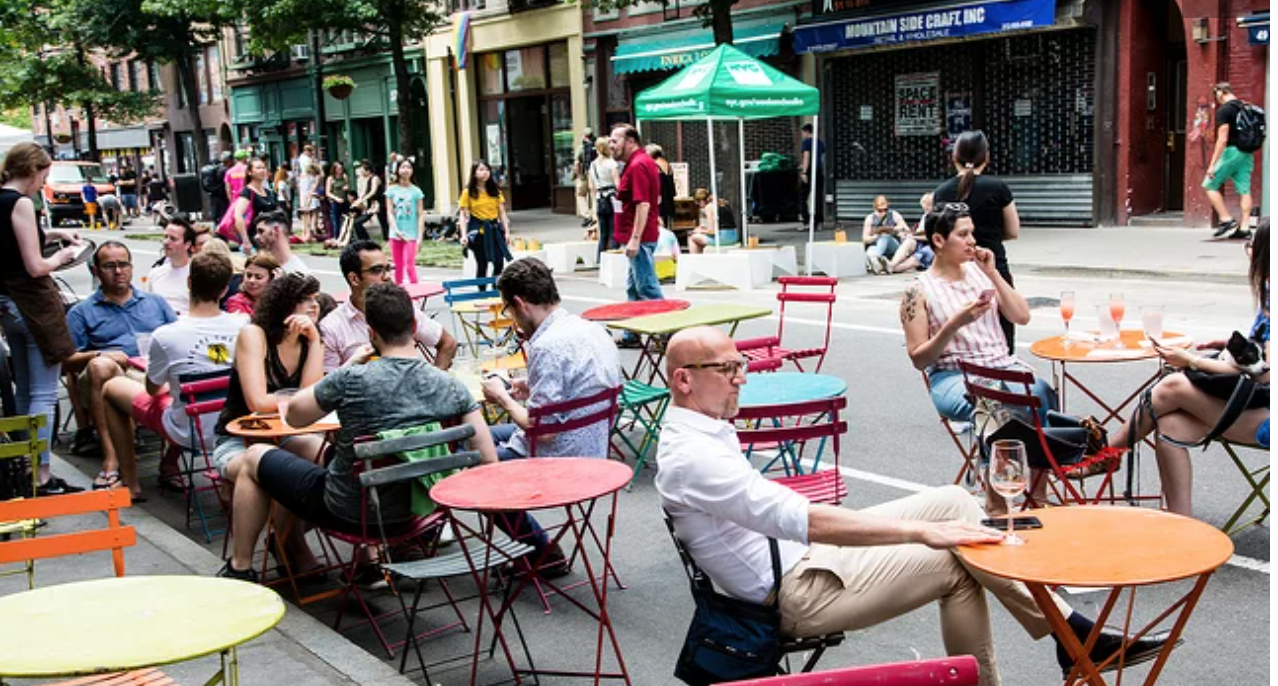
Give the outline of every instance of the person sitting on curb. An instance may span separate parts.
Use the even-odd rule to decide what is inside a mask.
[[[273,499],[294,515],[315,525],[349,533],[359,533],[364,514],[371,523],[379,521],[374,510],[362,511],[362,490],[354,473],[354,439],[391,430],[420,427],[457,418],[474,429],[475,435],[467,441],[469,448],[480,452],[482,464],[497,462],[495,449],[480,407],[464,384],[423,360],[414,339],[416,309],[407,292],[392,283],[378,283],[363,293],[371,341],[351,363],[328,374],[318,384],[301,390],[289,403],[284,420],[291,426],[309,426],[335,410],[341,425],[333,458],[327,468],[272,445],[254,444],[239,459],[233,499],[233,552],[218,576],[257,581],[251,558]],[[382,489],[380,495],[380,521],[392,532],[412,520],[410,489]]]
[[[886,196],[880,195],[874,199],[874,211],[867,215],[864,221],[862,239],[865,246],[867,273],[884,275],[891,273],[890,262],[900,248],[903,238],[910,235],[909,227],[900,213],[890,209],[890,203]]]
[[[152,268],[146,279],[145,290],[163,298],[178,316],[184,316],[189,310],[188,282],[190,271],[190,263],[196,237],[194,226],[185,216],[178,214],[168,218],[164,226],[162,247],[163,262]]]
[[[231,261],[224,255],[206,252],[191,260],[189,281],[191,310],[188,315],[152,332],[145,385],[122,375],[106,382],[103,390],[106,423],[119,464],[120,482],[130,488],[136,502],[140,499],[135,447],[135,422],[166,438],[170,442],[187,449],[199,450],[201,437],[191,435],[192,424],[184,412],[185,402],[179,393],[181,375],[209,372],[231,368],[235,337],[249,321],[244,315],[225,313],[217,306],[228,285],[232,271]],[[204,445],[213,445],[216,413],[200,416]],[[182,489],[182,485],[161,481],[166,487]]]
[[[290,242],[291,222],[284,210],[276,210],[255,215],[253,222],[254,232],[257,238],[259,250],[270,254],[280,266],[283,273],[294,273],[309,274],[310,270],[302,259],[292,252]]]
[[[496,425],[491,430],[500,460],[523,459],[531,453],[525,431],[532,425],[528,411],[521,400],[531,407],[545,406],[594,395],[623,384],[620,359],[616,346],[604,329],[560,307],[560,297],[551,270],[534,257],[513,262],[498,278],[497,287],[503,302],[526,346],[528,378],[509,381],[495,375],[484,380],[482,388],[485,399],[504,408],[512,423]],[[602,422],[571,431],[539,437],[535,453],[537,457],[568,456],[606,458],[609,450],[610,422]],[[538,553],[551,543],[532,516],[514,516],[509,535],[529,541]],[[566,573],[567,566],[555,564],[565,557],[557,548],[548,555],[552,572]],[[564,422],[602,409],[597,405],[568,412],[558,418]]]
[[[949,655],[971,654],[978,660],[981,686],[1000,684],[985,594],[988,589],[1034,640],[1051,634],[1051,627],[1024,584],[990,575],[967,565],[954,549],[962,545],[997,544],[1005,534],[979,525],[984,515],[974,499],[959,486],[943,486],[860,511],[812,502],[797,492],[764,477],[743,455],[732,419],[737,413],[740,387],[746,383],[746,361],[726,334],[708,326],[679,331],[669,342],[666,361],[673,401],[664,418],[659,444],[655,486],[680,541],[717,588],[740,601],[778,604],[784,636],[808,637],[867,628],[938,600],[943,641]],[[1127,667],[1156,658],[1168,637],[1160,631],[1128,645],[1123,662]],[[1079,641],[1086,641],[1095,624],[1056,596],[1052,597]],[[1104,629],[1089,655],[1098,664],[1123,646],[1123,635]],[[768,538],[777,539],[782,570],[777,598],[770,597],[774,579]],[[1067,675],[1074,662],[1058,640],[1056,659]]]
[[[63,371],[76,377],[80,403],[75,405],[77,427],[71,449],[72,454],[84,456],[103,454],[103,467],[93,483],[95,488],[115,486],[119,480],[118,463],[106,424],[102,390],[107,381],[123,374],[141,383],[146,373],[131,366],[129,359],[146,353],[138,348],[137,335],[149,335],[157,328],[176,321],[177,317],[167,302],[157,295],[139,290],[132,285],[133,267],[131,251],[124,244],[111,240],[101,244],[94,253],[90,266],[92,273],[101,282],[98,290],[74,306],[67,314],[67,324],[78,352],[64,363]],[[94,437],[95,428],[100,440]]]
[[[324,368],[327,373],[350,363],[370,341],[369,330],[365,315],[365,295],[371,286],[391,281],[392,269],[380,245],[372,241],[355,241],[344,248],[339,259],[341,272],[351,291],[349,299],[321,320],[320,327],[324,345]],[[456,339],[432,318],[418,310],[414,314],[416,325],[413,341],[432,352],[435,366],[445,370],[451,367],[457,348]]]

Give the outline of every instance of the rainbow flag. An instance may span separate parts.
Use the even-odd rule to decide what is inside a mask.
[[[454,31],[455,39],[454,53],[455,57],[457,70],[464,70],[467,66],[469,54],[468,47],[470,41],[471,21],[471,12],[464,11],[457,14],[457,24]]]

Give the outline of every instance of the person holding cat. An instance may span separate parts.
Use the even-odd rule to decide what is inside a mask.
[[[1249,282],[1258,306],[1258,314],[1246,340],[1238,333],[1220,358],[1203,357],[1187,350],[1163,347],[1154,341],[1155,349],[1169,366],[1180,371],[1163,378],[1141,401],[1142,410],[1110,437],[1110,445],[1116,447],[1134,446],[1152,431],[1155,435],[1155,448],[1163,490],[1169,511],[1191,517],[1192,467],[1189,450],[1218,429],[1238,375],[1246,374],[1258,383],[1243,411],[1220,435],[1232,442],[1251,444],[1260,442],[1270,417],[1268,383],[1270,301],[1268,229],[1270,219],[1262,217],[1255,233],[1245,246],[1250,261]],[[1216,374],[1225,376],[1224,383],[1209,383]],[[1226,344],[1219,342],[1204,347],[1223,348]]]

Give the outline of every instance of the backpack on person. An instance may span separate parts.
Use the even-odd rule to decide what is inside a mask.
[[[1235,134],[1238,150],[1247,153],[1253,153],[1262,147],[1266,137],[1266,122],[1265,113],[1263,109],[1253,104],[1240,101],[1240,107],[1235,121],[1233,134]]]
[[[212,194],[223,190],[224,186],[224,181],[223,166],[219,163],[211,163],[200,169],[200,181],[202,189],[206,192]]]

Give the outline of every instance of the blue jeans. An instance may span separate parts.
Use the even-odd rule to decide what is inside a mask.
[[[894,234],[881,234],[874,243],[867,247],[866,253],[869,257],[874,258],[881,256],[891,259],[900,247],[900,241]]]
[[[16,411],[18,415],[44,414],[47,419],[45,427],[39,431],[38,438],[50,443],[55,420],[54,414],[57,401],[57,394],[61,364],[47,365],[35,340],[31,336],[15,304],[7,296],[0,296],[0,323],[10,347],[15,388]],[[40,464],[49,464],[49,453],[47,449],[40,454]]]
[[[664,298],[656,272],[654,255],[657,242],[640,243],[637,255],[630,259],[630,268],[627,283],[627,297],[628,301],[659,300]]]
[[[513,539],[520,540],[533,546],[537,554],[549,544],[549,538],[533,516],[525,512],[508,512],[497,515],[497,527]],[[490,432],[497,447],[497,456],[501,462],[518,459],[526,459],[525,455],[518,453],[503,445],[514,435],[518,428],[514,422],[490,426]]]
[[[949,420],[967,422],[971,421],[974,408],[967,396],[962,372],[958,370],[946,369],[929,374],[931,399],[938,413]],[[1041,421],[1045,421],[1047,411],[1057,409],[1057,397],[1054,390],[1044,379],[1036,377],[1030,392],[1042,401],[1038,413]],[[1017,393],[1023,392],[1021,386],[1017,383],[1011,390]]]

